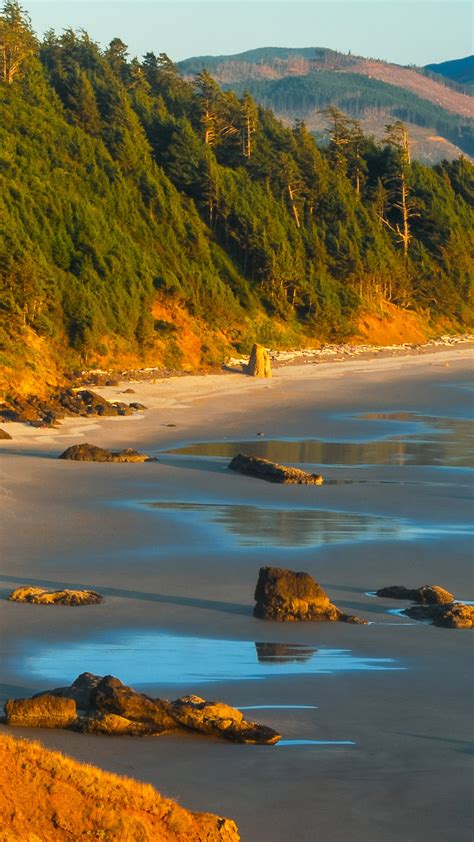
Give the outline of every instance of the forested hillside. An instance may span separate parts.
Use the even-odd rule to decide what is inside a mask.
[[[254,49],[240,54],[195,57],[180,62],[179,67],[187,79],[206,68],[220,84],[239,93],[246,88],[265,107],[271,108],[289,125],[296,119],[304,119],[308,127],[320,136],[323,123],[320,111],[330,105],[336,106],[360,121],[364,131],[381,139],[386,123],[401,119],[409,124],[414,158],[431,163],[465,154],[474,155],[474,101],[467,89],[425,68],[407,67],[323,48],[273,48]]]
[[[5,2],[0,21],[0,203],[1,360],[5,388],[32,390],[60,378],[64,370],[85,366],[154,364],[195,367],[215,364],[234,348],[245,352],[254,340],[283,347],[354,335],[360,313],[387,302],[423,313],[425,321],[459,329],[469,322],[473,168],[465,158],[429,169],[410,160],[409,135],[400,121],[389,127],[381,145],[362,135],[359,124],[332,108],[326,111],[329,145],[319,150],[303,122],[287,129],[248,95],[222,91],[206,71],[187,83],[164,53],[131,60],[125,44],[117,38],[103,51],[83,32],[48,33],[40,44],[16,2]]]

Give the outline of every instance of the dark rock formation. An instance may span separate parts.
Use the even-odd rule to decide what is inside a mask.
[[[7,724],[14,727],[63,728],[67,728],[74,724],[77,718],[76,702],[70,698],[63,698],[53,695],[45,694],[30,699],[8,700],[5,705],[5,711]]]
[[[80,590],[66,589],[53,591],[38,587],[28,586],[23,586],[12,591],[8,598],[9,600],[24,603],[29,603],[47,605],[63,605],[74,606],[95,604],[99,604],[104,601],[102,596],[97,592],[90,590]]]
[[[247,366],[247,372],[250,376],[257,377],[270,378],[272,375],[270,358],[268,352],[265,347],[255,343],[251,351],[249,362]]]
[[[272,567],[262,567],[259,572],[259,577],[255,592],[256,604],[254,608],[254,616],[261,619],[291,622],[296,621],[340,621],[366,625],[366,620],[346,614],[330,602],[329,597],[316,581],[307,573]]]
[[[450,603],[446,604],[415,605],[404,610],[404,614],[413,619],[422,621],[431,620],[433,625],[447,628],[470,629],[474,627],[474,606],[468,605],[461,603]]]
[[[28,423],[34,426],[56,426],[60,420],[66,417],[83,416],[111,416],[130,415],[134,409],[144,409],[143,405],[137,403],[133,406],[120,402],[111,403],[101,396],[88,389],[77,390],[66,389],[45,400],[35,397],[24,399],[16,399],[5,405],[0,409],[0,418],[10,421]]]
[[[0,440],[10,440],[13,438],[12,437],[9,433],[2,429],[0,429]]]
[[[74,445],[66,449],[58,458],[66,460],[102,462],[118,462],[122,463],[129,462],[140,463],[157,460],[145,454],[141,454],[132,449],[127,449],[120,451],[112,451],[93,445],[86,443]]]
[[[300,469],[281,465],[265,459],[240,453],[233,458],[227,467],[240,473],[276,483],[285,484],[314,484],[319,485],[324,482],[323,477],[317,474],[311,474]]]
[[[376,596],[386,598],[408,600],[423,604],[436,604],[451,603],[454,601],[454,597],[451,593],[437,585],[428,585],[413,589],[409,589],[403,586],[394,585],[382,588],[376,591]]]
[[[246,721],[242,713],[222,702],[209,702],[197,696],[185,696],[173,701],[152,698],[137,692],[112,676],[100,677],[84,672],[70,686],[38,694],[31,699],[8,701],[5,707],[7,724],[27,724],[39,727],[70,727],[85,733],[138,736],[145,735],[158,735],[172,731],[192,731],[240,743],[270,745],[277,743],[281,736],[272,729],[260,724]],[[82,712],[78,717],[77,708]]]

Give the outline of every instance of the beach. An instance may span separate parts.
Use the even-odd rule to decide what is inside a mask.
[[[472,403],[472,347],[456,347],[421,354],[280,367],[271,380],[256,380],[239,373],[128,383],[96,389],[107,399],[142,401],[149,409],[128,418],[66,419],[56,431],[2,423],[12,436],[2,447],[1,701],[68,684],[82,671],[111,673],[148,694],[172,699],[190,692],[246,709],[246,716],[276,728],[283,737],[279,746],[241,746],[190,735],[154,738],[94,737],[63,731],[0,729],[27,737],[108,770],[153,783],[161,793],[194,810],[210,811],[236,819],[244,842],[390,842],[469,842],[472,838],[472,766],[468,747],[472,731],[472,654],[469,631],[438,628],[392,613],[406,604],[377,598],[370,593],[386,585],[442,584],[460,600],[472,600],[472,465],[467,454]],[[254,587],[262,564],[308,571],[343,610],[369,619],[369,626],[264,622],[252,617]],[[235,442],[250,443],[256,453],[324,473],[323,486],[279,486],[231,473],[226,467]],[[13,588],[23,584],[92,588],[104,594],[105,604],[78,608],[19,605],[4,600]],[[159,458],[143,464],[73,463],[55,458],[67,447],[83,441],[113,449],[131,447]],[[195,451],[193,443],[213,443]]]

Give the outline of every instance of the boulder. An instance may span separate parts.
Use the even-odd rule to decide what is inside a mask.
[[[98,684],[93,695],[93,706],[100,713],[112,713],[132,721],[145,723],[153,726],[154,734],[176,729],[176,721],[171,713],[172,703],[165,700],[153,699],[146,695],[140,693],[125,685],[118,679],[112,676],[105,676]]]
[[[321,485],[324,481],[323,477],[318,474],[312,474],[297,468],[280,465],[269,460],[262,458],[239,453],[231,461],[228,466],[230,469],[246,475],[266,480],[270,482],[284,484],[312,484]]]
[[[261,619],[291,622],[296,621],[339,621],[360,624],[367,624],[366,620],[346,614],[330,602],[329,597],[317,582],[307,572],[299,572],[267,566],[260,569],[255,594],[256,604],[254,608],[254,616]]]
[[[436,604],[451,603],[454,601],[454,597],[451,593],[439,586],[435,585],[427,585],[414,589],[409,589],[403,586],[395,585],[382,588],[376,591],[376,595],[379,597],[408,600],[423,604]]]
[[[93,674],[87,672],[79,675],[71,685],[67,687],[58,688],[37,694],[32,698],[39,698],[45,695],[51,695],[74,700],[78,709],[83,710],[88,710],[93,707],[93,703],[95,698],[95,691],[102,678]]]
[[[66,460],[102,462],[118,462],[122,463],[129,462],[139,463],[156,460],[146,454],[141,454],[132,449],[125,449],[121,451],[112,451],[87,443],[74,445],[66,449],[58,458]]]
[[[28,586],[23,586],[12,591],[8,598],[12,601],[46,605],[63,605],[74,606],[95,604],[99,604],[104,601],[102,596],[97,592],[90,590],[80,590],[66,589],[53,591],[38,587]]]
[[[250,376],[257,377],[270,378],[272,375],[270,358],[268,352],[264,346],[255,343],[251,351],[249,362],[247,368],[247,372]]]
[[[5,705],[5,711],[7,724],[13,727],[64,728],[69,728],[77,719],[76,702],[70,698],[63,698],[50,694],[45,694],[39,697],[28,699],[8,700]]]
[[[219,737],[238,743],[271,745],[277,743],[281,736],[272,729],[262,725],[245,721],[241,712],[222,702],[208,702],[197,696],[185,696],[172,703],[173,715],[178,723],[188,729],[212,736]]]
[[[0,429],[0,440],[10,440],[13,438],[12,437],[9,433],[2,429]]]
[[[85,733],[137,736],[148,735],[157,736],[170,731],[192,731],[236,742],[251,744],[272,745],[280,739],[280,735],[271,728],[246,720],[240,711],[222,702],[209,702],[197,696],[184,696],[174,701],[154,699],[125,685],[118,679],[112,676],[99,677],[89,673],[82,673],[70,686],[38,694],[31,699],[8,701],[6,707],[8,724],[30,724],[39,727],[72,727]],[[77,708],[84,710],[84,715],[77,718]],[[49,721],[51,725],[42,724]]]
[[[83,733],[117,736],[156,736],[163,732],[158,730],[150,723],[145,723],[133,721],[119,715],[110,713],[106,713],[85,717],[81,720],[79,727]]]
[[[404,610],[405,615],[413,619],[422,621],[431,620],[433,625],[447,628],[470,629],[474,627],[474,606],[461,603],[451,603],[449,604],[440,604],[418,605],[412,606]]]

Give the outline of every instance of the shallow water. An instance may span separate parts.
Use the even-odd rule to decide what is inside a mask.
[[[127,684],[166,684],[181,685],[191,688],[199,684],[218,681],[255,680],[272,677],[311,674],[332,674],[337,672],[403,670],[403,666],[391,658],[375,658],[356,655],[351,650],[320,648],[307,644],[289,644],[213,639],[164,634],[160,632],[139,632],[132,629],[113,634],[99,634],[73,643],[26,641],[23,655],[16,656],[15,671],[31,680],[56,682],[58,687],[70,683],[82,670],[101,675],[110,674],[117,675]]]
[[[411,541],[421,537],[427,539],[442,535],[473,535],[473,524],[426,523],[422,524],[408,519],[319,509],[273,508],[263,506],[189,502],[154,501],[143,504],[181,522],[198,527],[204,523],[218,528],[220,532],[232,538],[242,547],[302,547],[384,540]]]
[[[465,419],[426,416],[412,412],[385,413],[381,411],[356,415],[341,415],[337,418],[350,420],[352,428],[354,420],[360,422],[359,433],[338,441],[318,439],[268,439],[261,437],[255,440],[199,442],[166,451],[167,454],[183,456],[209,456],[229,459],[241,452],[282,463],[332,466],[411,465],[439,467],[474,468],[474,433],[472,421]],[[369,427],[362,422],[377,422]]]

